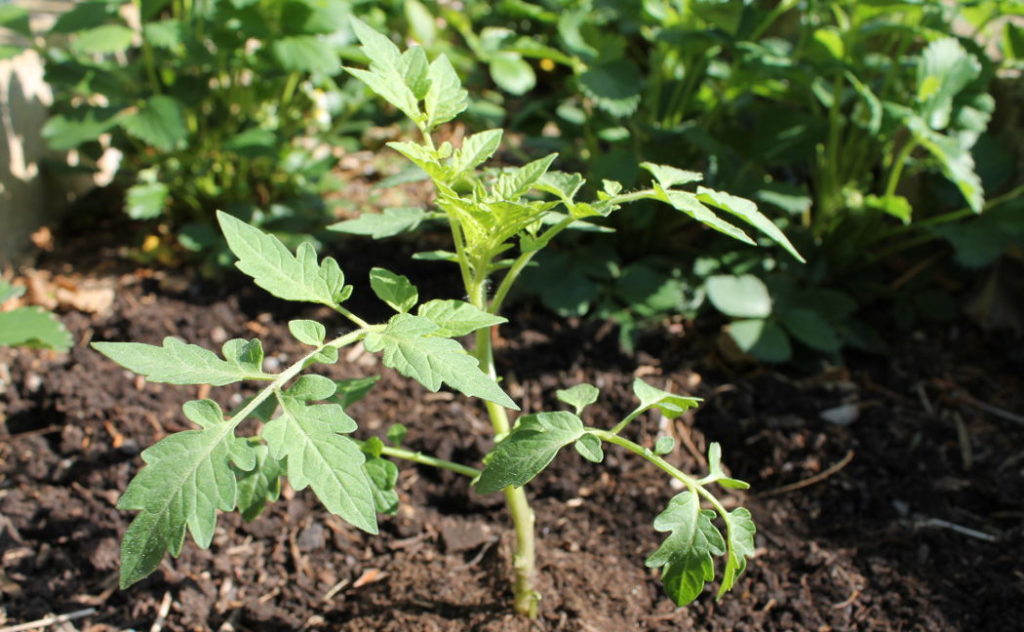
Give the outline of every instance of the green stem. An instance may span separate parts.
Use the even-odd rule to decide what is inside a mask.
[[[631,422],[642,413],[649,409],[644,407],[639,407],[633,411],[611,429],[610,434],[617,435]]]
[[[645,459],[681,482],[692,492],[699,494],[702,489],[695,478],[684,473],[647,448],[640,445],[613,432],[594,428],[586,428],[586,432],[594,435],[603,441],[619,446]]]
[[[917,141],[912,140],[907,142],[896,157],[892,165],[885,191],[884,196],[887,197],[894,195],[900,180],[904,166],[911,153],[918,145]]]
[[[475,478],[480,475],[481,471],[472,467],[448,461],[416,451],[407,450],[402,448],[383,446],[381,449],[381,454],[392,457],[451,471],[470,478]]]
[[[503,303],[515,281],[539,250],[539,249],[521,254],[513,263],[499,285],[489,306],[481,308],[495,315],[499,313]],[[555,236],[570,225],[576,218],[567,217],[541,235],[540,242],[546,244]]]

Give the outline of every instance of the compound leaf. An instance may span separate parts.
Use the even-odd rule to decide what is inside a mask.
[[[532,414],[521,417],[512,431],[496,445],[486,459],[486,465],[476,484],[477,492],[484,494],[499,491],[509,486],[521,487],[531,480],[550,464],[561,448],[581,438],[584,434],[583,422],[574,414],[563,411]]]
[[[309,242],[302,243],[294,256],[280,240],[226,213],[218,211],[216,216],[230,248],[237,258],[236,267],[253,278],[256,284],[278,298],[286,300],[312,302],[335,306],[343,300],[344,276],[334,258],[326,257],[318,264],[315,251]]]
[[[252,366],[246,366],[220,359],[213,352],[199,346],[186,343],[173,337],[165,337],[162,347],[140,343],[97,342],[92,344],[93,348],[127,369],[144,376],[150,381],[174,384],[207,384],[219,386],[247,379],[266,379],[268,375]]]
[[[414,379],[433,392],[437,392],[443,382],[466,395],[484,399],[514,410],[519,409],[494,380],[480,370],[477,359],[467,353],[457,341],[435,336],[440,328],[427,318],[408,314],[398,314],[391,319],[383,331],[369,333],[364,340],[364,347],[371,352],[383,351],[383,363],[403,375]]]
[[[432,300],[420,305],[417,310],[418,315],[428,319],[439,327],[432,335],[443,337],[456,337],[465,335],[482,328],[498,325],[508,321],[504,318],[484,311],[465,301],[452,300]]]
[[[298,399],[284,395],[280,395],[282,414],[269,422],[263,429],[262,436],[267,443],[272,457],[279,460],[286,459],[289,482],[297,491],[309,486],[327,509],[357,527],[371,534],[378,533],[373,492],[363,467],[364,455],[355,442],[339,433],[351,432],[356,427],[337,404],[309,406]]]
[[[701,510],[697,496],[687,490],[672,498],[667,508],[654,519],[654,528],[660,532],[672,532],[645,561],[647,567],[663,569],[661,579],[666,592],[676,605],[683,606],[693,601],[702,591],[706,582],[713,581],[715,574],[713,555],[723,555],[726,551],[726,544],[721,534],[711,521],[715,513],[708,510]]]
[[[218,510],[230,510],[235,507],[237,490],[235,475],[229,464],[234,452],[232,444],[238,440],[232,434],[233,424],[222,419],[218,410],[219,421],[199,430],[189,430],[168,436],[143,452],[142,458],[146,465],[131,482],[118,503],[119,510],[140,510],[122,538],[120,584],[123,589],[144,578],[156,569],[166,551],[177,557],[182,548],[186,526],[200,548],[207,548],[212,540]]]

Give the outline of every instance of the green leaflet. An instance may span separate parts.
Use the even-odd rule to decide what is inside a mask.
[[[379,457],[368,457],[363,467],[370,482],[376,509],[379,513],[392,514],[396,513],[399,505],[399,498],[395,488],[399,472],[398,467],[390,461]]]
[[[683,191],[660,191],[664,195],[661,199],[686,215],[708,227],[723,233],[739,241],[752,245],[756,245],[754,241],[741,229],[730,223],[723,220],[713,213],[708,207],[701,203],[694,194]]]
[[[133,219],[153,219],[161,215],[169,197],[169,188],[165,184],[157,182],[139,183],[129,188],[125,195],[125,212]]]
[[[584,434],[583,422],[576,415],[564,411],[539,413],[520,417],[514,429],[496,445],[487,458],[485,468],[476,484],[477,492],[484,494],[493,493],[509,486],[521,487],[534,478],[550,464],[561,448],[581,438]],[[584,445],[584,450],[592,446]]]
[[[726,543],[721,534],[711,521],[716,513],[700,509],[699,500],[695,494],[685,491],[672,498],[667,508],[654,519],[654,527],[658,532],[672,532],[645,561],[647,567],[663,569],[661,579],[666,592],[676,605],[683,606],[693,601],[701,593],[706,582],[712,581],[715,576],[713,556],[726,554]]]
[[[464,140],[461,148],[455,151],[451,159],[450,164],[453,175],[457,175],[473,169],[491,157],[499,148],[503,134],[503,129],[491,129],[471,135]]]
[[[357,527],[371,534],[378,533],[373,492],[363,469],[364,455],[355,442],[341,434],[353,431],[357,427],[337,404],[309,406],[294,397],[279,395],[282,413],[263,428],[262,436],[270,450],[270,455],[277,460],[287,459],[287,475],[292,486],[297,490],[310,486],[327,509]]]
[[[719,598],[733,587],[738,576],[746,570],[747,558],[752,558],[755,551],[755,543],[754,538],[756,530],[751,514],[748,509],[740,507],[730,512],[726,516],[728,547],[727,558],[720,588],[717,594]]]
[[[328,226],[329,230],[350,234],[366,235],[376,239],[380,239],[393,236],[403,232],[415,230],[421,222],[428,218],[428,214],[422,209],[405,207],[387,208],[381,214],[369,213],[363,213],[357,218],[336,223]]]
[[[235,474],[229,465],[229,460],[242,471],[255,467],[255,456],[240,447],[241,441],[232,435],[233,424],[223,420],[218,407],[212,416],[204,405],[193,409],[193,414],[202,410],[204,429],[180,432],[169,436],[144,451],[141,456],[146,465],[132,481],[118,503],[119,510],[140,510],[122,538],[120,584],[123,589],[144,578],[157,568],[166,551],[177,557],[181,550],[186,526],[199,546],[207,549],[212,539],[218,511],[235,509],[237,489]]]
[[[432,335],[443,337],[456,337],[466,335],[484,327],[494,326],[507,322],[505,318],[481,310],[469,303],[455,299],[450,300],[432,300],[420,305],[417,310],[418,315],[428,319],[439,327]]]
[[[255,465],[250,471],[236,470],[237,484],[237,507],[244,520],[251,521],[260,515],[267,503],[276,501],[279,497],[281,488],[280,477],[286,474],[285,463],[271,457],[267,446],[252,438],[244,443],[245,449],[253,451]]]
[[[280,240],[226,213],[218,211],[217,217],[229,247],[238,259],[235,267],[253,278],[256,284],[278,298],[293,301],[315,302],[334,307],[344,300],[344,275],[334,258],[326,257],[318,265],[315,250],[308,242],[301,243],[294,256]]]
[[[639,411],[657,407],[668,419],[677,417],[687,410],[698,406],[703,399],[676,395],[652,386],[637,377],[633,383],[633,391],[640,401]]]
[[[371,269],[369,276],[371,287],[377,297],[386,303],[395,310],[401,313],[407,312],[418,303],[418,291],[406,276],[396,274],[383,268],[375,267]]]
[[[0,312],[0,346],[10,346],[15,345],[48,348],[60,351],[67,351],[72,346],[72,336],[55,315],[38,307],[21,307],[5,312]],[[8,291],[13,295],[17,290]]]
[[[311,346],[319,346],[323,344],[326,336],[326,328],[320,323],[316,321],[301,319],[289,321],[288,326],[290,332],[298,341]]]
[[[749,200],[723,192],[699,186],[697,190],[697,198],[703,202],[707,203],[735,216],[762,232],[782,247],[801,263],[807,262],[793,246],[783,232],[769,219],[759,211],[756,204]]]
[[[447,57],[442,55],[433,61],[429,68],[428,75],[430,83],[424,102],[427,118],[427,129],[432,130],[441,124],[454,118],[468,107],[468,92],[464,89],[455,71]]]
[[[226,360],[219,359],[213,352],[199,346],[185,343],[173,337],[166,337],[161,347],[140,343],[92,342],[93,348],[124,367],[153,381],[174,384],[207,384],[219,386],[247,379],[263,380],[271,377],[261,370],[263,354],[260,340],[247,341],[236,339],[228,341],[222,348]]]
[[[500,199],[509,200],[515,199],[525,194],[548,170],[559,154],[553,153],[547,156],[530,162],[520,167],[505,169],[499,175],[494,185],[494,192]]]
[[[184,107],[177,99],[167,96],[159,95],[151,98],[134,114],[129,115],[122,120],[122,125],[130,135],[137,138],[161,151],[167,152],[185,147],[188,132],[185,121]]]
[[[602,463],[604,456],[601,440],[595,435],[587,433],[582,435],[574,444],[575,449],[581,456],[590,461],[596,463]]]
[[[683,170],[675,167],[647,162],[644,162],[639,165],[652,174],[657,182],[665,189],[669,189],[673,187],[703,181],[703,175],[698,172]]]
[[[981,64],[976,57],[968,53],[954,36],[930,42],[918,59],[917,76],[917,98],[921,115],[932,130],[942,130],[948,127],[953,109],[953,100],[963,89],[981,74],[982,69]]]
[[[568,389],[555,391],[557,399],[574,407],[577,416],[588,406],[596,402],[600,393],[596,387],[586,383],[580,383]]]
[[[345,67],[345,70],[364,83],[378,95],[397,108],[414,121],[419,121],[422,115],[420,111],[417,98],[407,81],[401,52],[392,41],[353,16],[351,20],[353,29],[362,45],[362,51],[370,61],[369,70]]]
[[[708,298],[715,308],[724,314],[736,318],[763,318],[769,316],[772,312],[772,300],[767,287],[762,280],[753,275],[711,275],[705,283]]]
[[[305,72],[330,76],[335,74],[339,69],[340,61],[336,52],[330,43],[315,36],[309,35],[284,36],[274,41],[272,45],[273,56],[283,69],[292,72]]]
[[[364,341],[365,348],[372,352],[383,352],[383,364],[417,381],[433,392],[438,391],[442,383],[446,384],[468,396],[478,397],[514,410],[519,409],[494,380],[480,370],[477,359],[467,353],[458,342],[447,338],[436,337],[439,327],[427,318],[408,314],[398,314],[391,318],[384,330],[369,332]]]

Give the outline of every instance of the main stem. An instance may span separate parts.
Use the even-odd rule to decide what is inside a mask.
[[[516,612],[532,619],[537,617],[539,595],[534,588],[535,578],[535,541],[534,532],[535,518],[523,488],[507,487],[504,491],[508,510],[515,530],[516,544],[513,556],[514,579],[514,608]],[[494,363],[490,328],[477,330],[474,353],[482,370],[492,378],[498,379]],[[506,435],[511,429],[505,408],[490,401],[484,401],[495,435]],[[485,286],[483,281],[475,281],[469,289],[470,298],[474,305],[482,310],[489,311],[486,302]]]

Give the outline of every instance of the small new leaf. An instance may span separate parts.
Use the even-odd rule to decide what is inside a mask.
[[[532,414],[521,417],[513,430],[498,443],[486,459],[486,465],[476,484],[477,492],[484,494],[499,491],[509,486],[521,487],[531,480],[550,464],[560,449],[583,436],[584,428],[582,421],[574,414],[563,411]]]
[[[391,319],[383,331],[369,332],[364,341],[365,348],[372,352],[382,351],[384,364],[405,376],[415,379],[433,392],[437,392],[443,382],[466,395],[484,399],[514,410],[519,409],[494,380],[480,370],[476,358],[468,354],[457,341],[446,338],[435,337],[439,327],[425,317],[399,313]]]
[[[500,145],[503,133],[503,129],[491,129],[472,135],[465,139],[461,148],[455,151],[451,159],[452,173],[459,174],[473,169],[491,157],[497,150]]]
[[[297,319],[289,321],[288,326],[290,333],[300,342],[307,345],[316,346],[320,346],[324,342],[326,335],[326,329],[321,323],[310,320]]]
[[[278,298],[286,300],[319,303],[333,307],[343,300],[344,276],[334,258],[326,257],[318,264],[315,251],[309,242],[301,243],[294,256],[280,240],[224,212],[218,211],[217,218],[229,247],[238,259],[235,267],[253,278],[256,284]]]
[[[287,474],[292,487],[299,491],[309,485],[327,509],[357,527],[371,534],[378,533],[373,492],[363,467],[364,455],[355,442],[339,433],[347,433],[355,429],[355,425],[337,404],[310,406],[295,398],[284,395],[279,397],[283,413],[264,427],[262,435],[268,446],[272,457],[279,460],[287,459]]]
[[[706,582],[713,581],[715,574],[713,556],[726,554],[726,544],[721,534],[711,521],[715,514],[711,511],[700,509],[699,500],[695,494],[687,491],[673,497],[667,508],[654,519],[654,528],[660,532],[671,532],[655,552],[648,557],[645,563],[649,567],[662,569],[661,580],[667,594],[677,606],[683,606],[693,601],[702,591]]]
[[[657,439],[654,448],[654,454],[661,456],[671,453],[675,446],[675,438],[667,436],[662,436]]]
[[[507,322],[505,318],[488,313],[466,302],[452,299],[453,300],[432,300],[420,305],[417,311],[418,315],[428,319],[439,328],[432,334],[441,337],[456,337],[466,335],[478,329],[497,325]]]
[[[300,376],[291,387],[287,389],[286,394],[299,400],[306,401],[317,401],[326,400],[334,395],[337,389],[336,383],[329,378],[319,375],[309,374]],[[339,413],[348,420],[348,415],[343,412]]]
[[[427,117],[427,129],[432,130],[441,124],[453,119],[468,107],[468,92],[464,89],[458,76],[447,57],[442,55],[433,61],[429,68],[428,76],[430,80],[430,86],[425,97],[424,104]]]
[[[213,352],[196,345],[188,344],[172,337],[166,337],[161,347],[140,343],[97,342],[92,344],[93,348],[124,367],[153,381],[174,384],[207,384],[219,386],[247,379],[266,379],[268,375],[256,370],[245,370],[237,364],[220,359]]]
[[[267,503],[276,501],[280,497],[281,485],[280,478],[286,474],[285,464],[271,457],[266,445],[254,439],[244,442],[245,449],[253,451],[255,466],[250,471],[236,470],[237,482],[237,501],[238,509],[245,521],[251,521],[260,515]]]
[[[596,402],[599,396],[600,392],[596,387],[586,383],[581,383],[570,388],[556,391],[556,398],[561,401],[574,407],[576,414],[579,415],[588,406]]]
[[[597,436],[588,433],[581,436],[574,444],[576,451],[584,458],[595,463],[602,463],[604,456],[601,440]]]
[[[407,277],[393,273],[383,268],[376,267],[370,270],[370,283],[375,295],[401,314],[407,312],[418,303],[418,292],[416,288]]]
[[[388,38],[357,18],[351,18],[353,30],[361,43],[363,53],[371,60],[369,70],[365,70],[345,67],[345,70],[367,85],[370,89],[415,121],[419,120],[421,116],[417,98],[407,81],[406,73],[408,69],[397,46]]]
[[[688,409],[697,407],[702,400],[697,398],[676,395],[652,386],[637,377],[633,384],[633,391],[641,402],[639,408],[644,410],[657,407],[668,419],[676,418]]]

